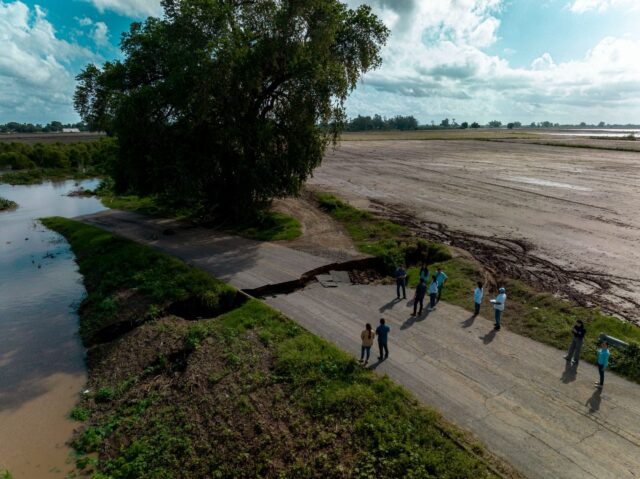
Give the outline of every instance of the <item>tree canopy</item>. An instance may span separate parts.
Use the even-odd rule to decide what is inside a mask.
[[[344,102],[363,73],[381,65],[380,49],[387,40],[388,30],[366,5],[353,10],[336,0],[163,0],[164,18],[149,18],[143,23],[133,23],[122,41],[123,60],[108,62],[101,68],[89,64],[78,76],[74,107],[91,129],[101,129],[117,136],[121,149],[113,171],[117,191],[156,194],[203,207],[216,216],[243,217],[268,204],[273,197],[295,194],[322,159],[326,147],[345,126]]]

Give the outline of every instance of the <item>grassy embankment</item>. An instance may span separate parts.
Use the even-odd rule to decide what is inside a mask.
[[[0,197],[0,212],[14,209],[18,207],[17,203],[15,203],[15,202],[2,197]]]
[[[67,237],[74,251],[89,294],[80,308],[81,336],[88,347],[89,385],[90,392],[72,412],[72,417],[87,423],[74,442],[79,465],[94,478],[306,477],[415,477],[472,478],[494,476],[482,457],[487,454],[481,446],[469,441],[432,411],[419,405],[407,391],[357,365],[353,358],[305,330],[261,302],[251,299],[239,306],[233,289],[177,260],[93,227],[61,218],[51,218],[43,223]],[[190,321],[166,313],[192,297],[205,298],[209,309],[202,320]],[[139,318],[136,328],[105,343],[96,343],[97,332],[114,323],[112,317]]]
[[[503,325],[510,330],[562,350],[568,347],[571,340],[570,330],[577,319],[582,319],[588,331],[582,353],[583,359],[595,363],[597,337],[603,332],[631,343],[632,347],[625,352],[613,349],[610,368],[625,377],[640,383],[640,328],[603,313],[596,308],[585,308],[568,301],[557,298],[552,294],[539,291],[517,280],[505,280],[508,296],[508,306],[503,319]],[[360,251],[383,258],[389,269],[399,263],[414,265],[425,259],[433,272],[440,265],[450,278],[443,292],[443,300],[473,312],[473,290],[477,281],[482,279],[481,266],[476,262],[462,258],[452,258],[444,245],[428,244],[410,233],[406,228],[351,206],[328,194],[318,193],[317,198],[321,207],[344,225]],[[418,267],[409,268],[410,286],[415,287],[418,281]],[[486,292],[483,307],[484,314],[491,315],[488,292]]]

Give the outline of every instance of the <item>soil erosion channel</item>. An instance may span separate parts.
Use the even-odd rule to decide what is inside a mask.
[[[310,182],[313,188],[334,192],[358,206],[368,207],[409,226],[423,236],[458,246],[470,252],[498,279],[503,275],[523,279],[538,286],[573,298],[583,305],[598,304],[608,311],[637,323],[640,303],[640,253],[637,247],[640,237],[640,153],[525,144],[475,141],[358,141],[341,143],[337,149],[330,151]]]

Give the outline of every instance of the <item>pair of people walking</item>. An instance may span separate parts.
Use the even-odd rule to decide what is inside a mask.
[[[387,359],[389,354],[388,347],[388,335],[390,331],[390,327],[386,323],[384,318],[381,318],[379,326],[373,331],[371,324],[367,323],[361,334],[362,345],[361,348],[361,356],[359,361],[365,365],[367,365],[370,357],[371,347],[373,346],[374,338],[377,338],[379,350],[379,355],[378,359],[381,360]]]

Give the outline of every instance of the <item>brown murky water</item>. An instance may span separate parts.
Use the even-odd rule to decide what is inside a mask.
[[[0,213],[0,472],[6,469],[17,479],[64,478],[73,467],[70,450],[66,444],[77,424],[67,418],[86,381],[84,350],[77,335],[78,323],[75,308],[85,292],[68,243],[36,222],[36,218],[56,215],[70,217],[99,211],[105,209],[97,199],[68,197],[67,193],[77,187],[71,182],[31,186],[0,185],[0,196],[16,201],[20,206],[16,211]],[[95,188],[95,180],[81,183],[86,188]]]

